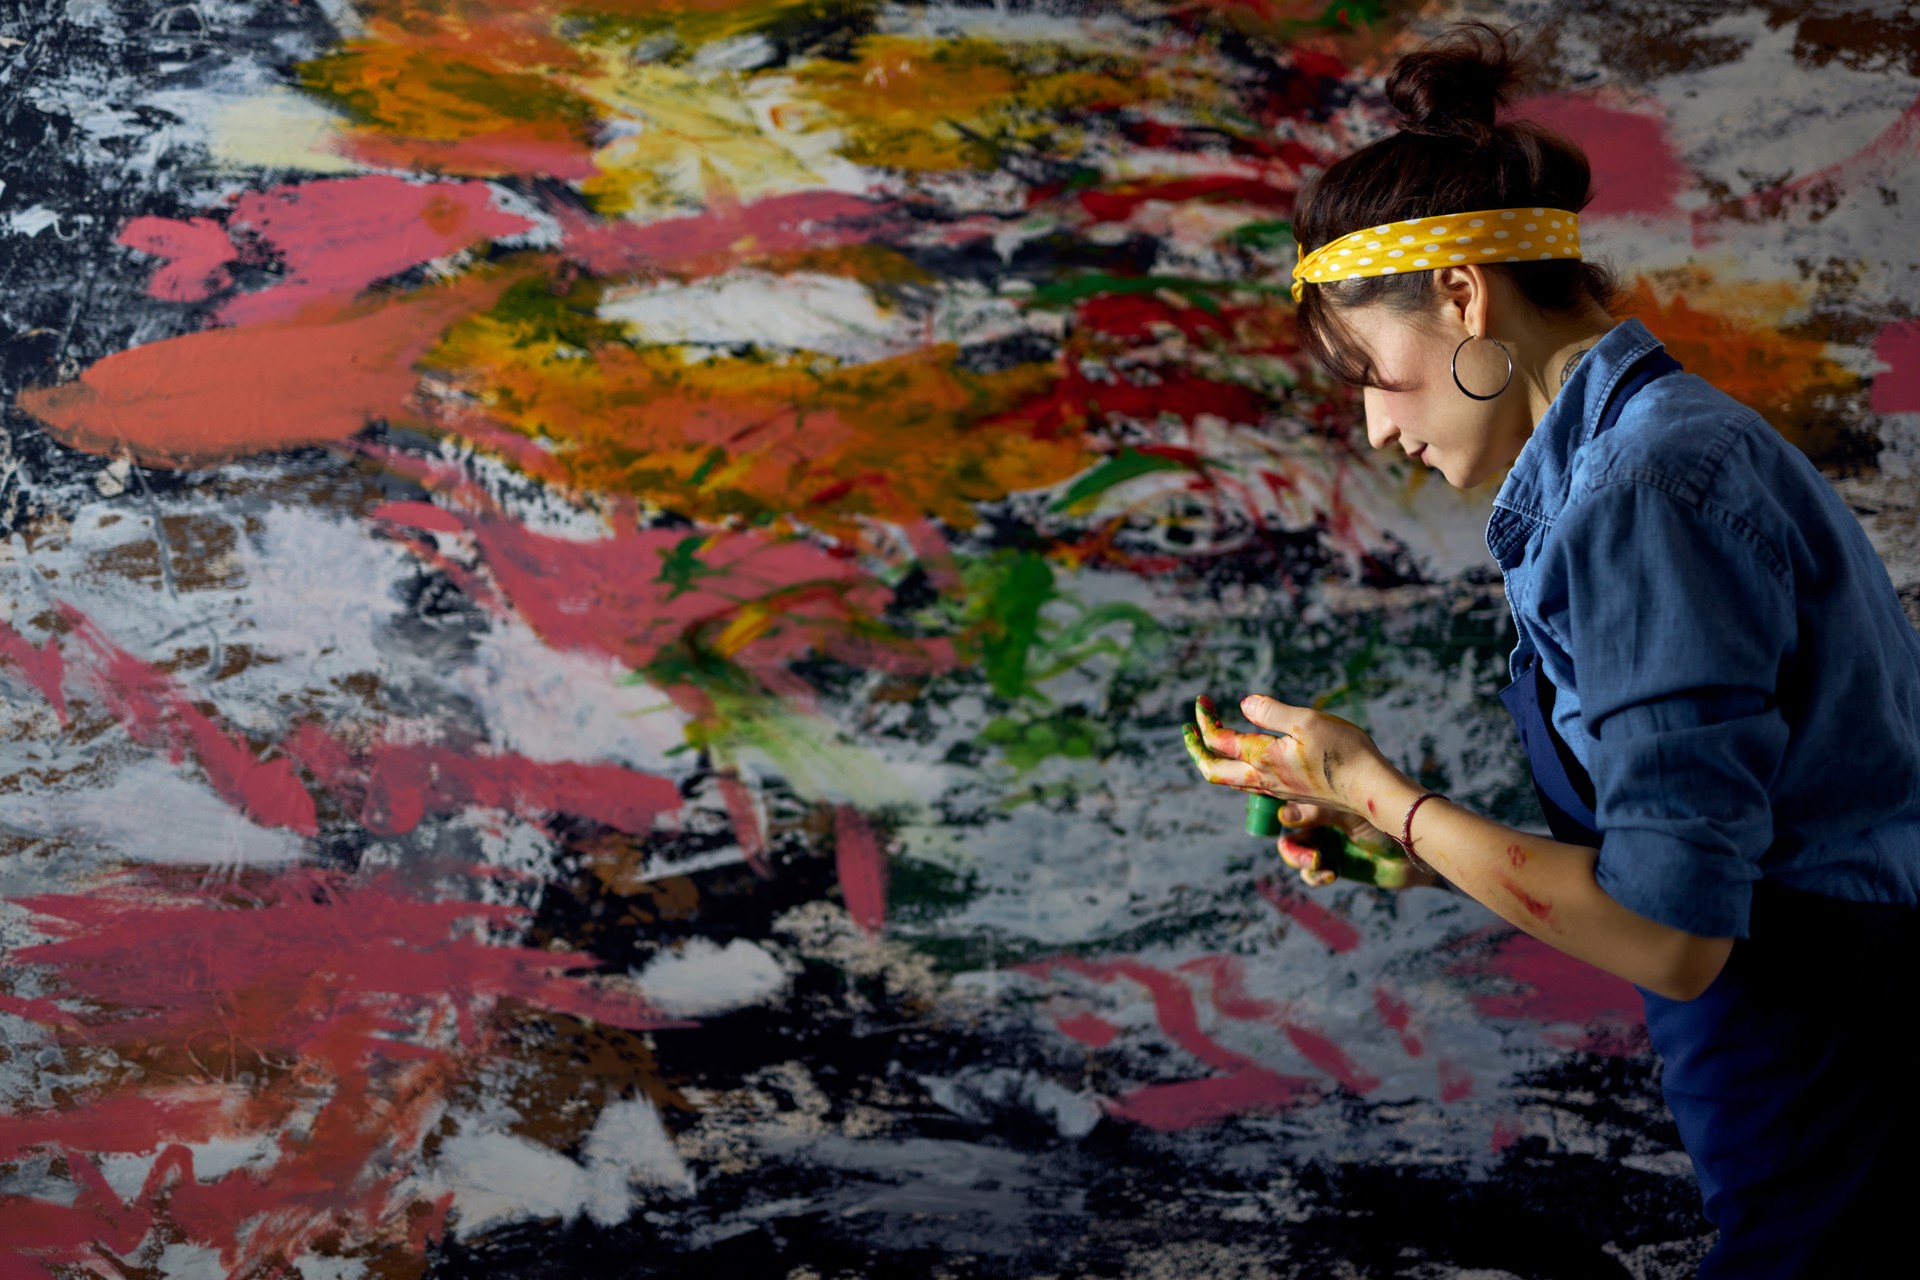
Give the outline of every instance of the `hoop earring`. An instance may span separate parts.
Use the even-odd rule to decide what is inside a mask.
[[[1500,388],[1490,394],[1478,394],[1467,389],[1460,381],[1457,368],[1458,355],[1467,343],[1479,335],[1470,334],[1456,347],[1452,362],[1452,375],[1456,385],[1463,394],[1477,401],[1486,401],[1494,399],[1504,392],[1511,383],[1514,367],[1510,350],[1498,340],[1487,338],[1500,347],[1507,360],[1508,367],[1506,377]]]

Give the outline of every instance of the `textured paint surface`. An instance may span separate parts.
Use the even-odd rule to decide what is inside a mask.
[[[1689,1165],[1660,1102],[1636,993],[1443,889],[1306,888],[1180,752],[1194,699],[1266,691],[1356,720],[1424,784],[1520,827],[1543,828],[1497,691],[1513,636],[1483,536],[1491,489],[1461,495],[1367,447],[1357,401],[1301,359],[1286,291],[1293,201],[1304,176],[1386,127],[1380,76],[1448,7],[1243,0],[907,5],[864,0],[239,0],[182,5],[23,0],[0,13],[0,361],[7,413],[0,472],[0,1277],[837,1276],[1687,1275],[1708,1239]],[[1920,618],[1920,281],[1902,209],[1920,203],[1920,25],[1900,6],[1609,3],[1477,7],[1548,31],[1548,77],[1514,111],[1577,137],[1595,165],[1585,244],[1620,268],[1634,315],[1808,454],[1861,516],[1911,614]]]

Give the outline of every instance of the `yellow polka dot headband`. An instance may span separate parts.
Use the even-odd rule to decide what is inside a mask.
[[[1300,301],[1305,284],[1439,268],[1463,262],[1512,262],[1581,257],[1577,213],[1562,209],[1536,207],[1477,211],[1406,220],[1365,228],[1332,241],[1301,257],[1293,269],[1292,298]]]

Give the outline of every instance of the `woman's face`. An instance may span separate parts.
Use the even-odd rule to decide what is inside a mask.
[[[1456,348],[1467,333],[1457,319],[1399,312],[1378,304],[1343,310],[1340,317],[1369,360],[1370,378],[1362,396],[1369,440],[1375,449],[1399,448],[1421,465],[1437,469],[1451,486],[1468,489],[1496,476],[1516,458],[1532,430],[1518,378],[1497,399],[1481,402],[1461,393],[1450,370]],[[1474,339],[1458,352],[1459,383],[1479,394],[1495,393],[1508,378],[1508,360],[1493,340]]]

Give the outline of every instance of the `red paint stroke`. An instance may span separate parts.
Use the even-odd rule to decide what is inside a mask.
[[[51,638],[36,647],[8,623],[0,620],[0,660],[10,661],[18,668],[22,676],[50,702],[62,727],[68,726],[69,720],[63,684],[65,666],[63,656],[56,640]]]
[[[1282,1075],[1254,1065],[1220,1077],[1147,1085],[1106,1104],[1108,1113],[1165,1133],[1214,1123],[1246,1113],[1286,1111],[1316,1097],[1315,1083],[1307,1078]]]
[[[1595,198],[1581,213],[1582,218],[1622,214],[1677,215],[1676,197],[1692,184],[1692,175],[1668,138],[1663,115],[1609,106],[1590,94],[1547,94],[1526,99],[1502,114],[1501,119],[1526,118],[1565,134],[1583,147],[1593,171]]]
[[[285,828],[302,835],[318,834],[315,804],[284,756],[262,761],[250,742],[222,730],[206,712],[200,711],[172,677],[116,646],[89,618],[64,603],[59,611],[72,639],[86,655],[79,670],[129,736],[141,745],[165,750],[177,766],[190,751],[221,798],[260,825]]]
[[[748,784],[735,773],[723,772],[717,775],[716,781],[732,827],[743,856],[749,867],[764,878],[773,874],[766,857],[767,847],[760,819]]]
[[[1148,179],[1103,189],[1085,189],[1077,194],[1078,203],[1096,223],[1124,221],[1142,205],[1152,201],[1181,204],[1203,200],[1285,210],[1292,208],[1295,192],[1259,179],[1223,174],[1160,179]]]
[[[1344,1049],[1326,1035],[1291,1018],[1282,1006],[1250,995],[1245,988],[1244,962],[1235,955],[1202,956],[1178,965],[1179,971],[1204,973],[1208,978],[1211,1002],[1223,1015],[1237,1020],[1262,1022],[1282,1029],[1301,1056],[1354,1093],[1366,1094],[1379,1087],[1381,1081],[1350,1060]]]
[[[1810,216],[1818,216],[1833,207],[1843,197],[1870,185],[1896,186],[1920,149],[1920,98],[1916,99],[1884,130],[1862,149],[1839,161],[1800,178],[1761,189],[1746,196],[1697,209],[1691,214],[1692,242],[1697,249],[1714,245],[1727,236],[1727,224],[1752,223],[1775,218],[1802,205],[1811,206]]]
[[[868,242],[878,228],[902,216],[897,205],[834,192],[807,191],[773,196],[753,202],[718,200],[704,214],[640,223],[628,221],[597,222],[567,208],[556,211],[564,234],[562,253],[595,273],[617,276],[644,273],[704,274],[724,269],[744,257]]]
[[[1875,413],[1920,412],[1920,321],[1907,320],[1888,324],[1880,330],[1875,340],[1874,355],[1877,362],[1887,367],[1873,376],[1871,391],[1870,406]]]
[[[1534,897],[1505,875],[1497,875],[1497,879],[1500,885],[1526,910],[1536,919],[1544,923],[1552,923],[1552,908],[1551,903]]]
[[[360,432],[372,420],[402,416],[418,378],[412,366],[455,320],[490,306],[512,281],[510,274],[478,274],[395,297],[375,297],[353,305],[334,299],[314,303],[291,320],[195,333],[122,351],[98,361],[73,383],[23,390],[17,401],[65,444],[98,454],[129,453],[143,465],[169,467],[205,466],[260,452],[341,440]]]
[[[476,599],[500,609],[508,603],[555,648],[609,655],[631,669],[645,668],[670,647],[698,641],[752,671],[776,691],[805,694],[786,666],[813,651],[891,674],[924,674],[952,668],[958,658],[945,638],[897,639],[872,637],[863,622],[883,615],[890,591],[855,563],[800,540],[777,540],[752,532],[718,531],[703,535],[680,529],[624,530],[609,538],[584,542],[542,535],[501,516],[461,517],[475,537],[498,593],[472,572],[444,559],[435,561]],[[448,512],[431,504],[395,503],[375,509],[373,516],[397,526],[445,532]]]
[[[343,873],[300,868],[209,888],[196,877],[149,869],[116,877],[89,895],[45,895],[19,900],[49,942],[15,950],[12,960],[46,967],[54,998],[78,1011],[53,1033],[68,1046],[106,1045],[147,1072],[115,1074],[110,1091],[66,1110],[0,1121],[0,1150],[43,1149],[63,1156],[78,1193],[70,1206],[22,1196],[0,1198],[0,1244],[52,1264],[76,1247],[130,1254],[156,1233],[217,1249],[230,1273],[261,1274],[344,1229],[370,1244],[390,1239],[419,1251],[444,1223],[447,1199],[424,1200],[409,1184],[422,1145],[457,1087],[504,1046],[482,1023],[505,1001],[521,1002],[632,1030],[674,1025],[633,995],[571,973],[599,965],[594,957],[486,943],[482,931],[527,913],[504,905],[422,899],[387,877],[356,881]],[[262,1142],[271,1156],[202,1182],[183,1143],[210,1139]],[[86,1153],[160,1150],[140,1195],[129,1203],[113,1194]],[[228,1079],[244,1070],[252,1082],[238,1089]],[[185,1076],[194,1085],[157,1084]]]
[[[116,240],[125,246],[166,260],[149,282],[148,293],[158,299],[176,302],[200,302],[232,284],[232,278],[223,265],[239,256],[223,224],[208,218],[192,218],[184,221],[143,215],[129,220]]]
[[[1436,1063],[1439,1083],[1439,1097],[1442,1104],[1470,1097],[1474,1090],[1471,1074],[1463,1067],[1449,1059],[1443,1058]]]
[[[1056,1019],[1055,1023],[1058,1030],[1071,1038],[1095,1048],[1104,1048],[1111,1044],[1118,1035],[1119,1029],[1113,1024],[1091,1013],[1082,1013]]]
[[[1273,880],[1264,878],[1256,882],[1256,891],[1271,904],[1305,928],[1336,954],[1353,950],[1360,943],[1360,933],[1355,926],[1307,897],[1282,889]]]
[[[299,727],[283,746],[329,791],[360,798],[358,820],[376,835],[391,836],[414,830],[430,814],[452,813],[475,807],[504,810],[528,818],[557,812],[579,816],[631,834],[643,835],[652,830],[656,816],[679,809],[680,797],[673,780],[618,765],[537,761],[517,754],[458,749],[436,744],[383,743],[355,752],[316,725]]]
[[[1424,1051],[1424,1045],[1412,1028],[1412,1016],[1411,1005],[1382,986],[1376,986],[1374,992],[1375,1006],[1383,1023],[1399,1035],[1403,1049],[1411,1057],[1420,1057]]]
[[[1557,950],[1523,932],[1511,932],[1484,953],[1455,962],[1446,969],[1451,976],[1495,978],[1508,990],[1471,995],[1472,1004],[1483,1016],[1548,1024],[1569,1024],[1582,1030],[1573,1034],[1548,1034],[1549,1041],[1609,1056],[1633,1056],[1645,1046],[1644,1012],[1641,1000],[1631,984]]]
[[[1528,861],[1529,855],[1523,846],[1519,844],[1508,844],[1507,851],[1509,863],[1512,868],[1518,869]]]
[[[1505,1116],[1496,1119],[1490,1135],[1490,1148],[1493,1153],[1498,1154],[1516,1141],[1522,1136],[1517,1121]]]
[[[479,182],[412,183],[390,175],[380,174],[284,186],[239,197],[227,222],[231,233],[250,234],[271,247],[286,269],[286,277],[265,291],[234,297],[222,307],[219,318],[232,324],[286,318],[316,299],[354,294],[373,282],[481,242],[527,232],[538,224],[495,207],[489,187]]]
[[[228,1095],[214,1085],[158,1090],[151,1095],[130,1094],[100,1098],[83,1107],[0,1115],[0,1161],[13,1161],[30,1149],[69,1146],[92,1152],[139,1154],[155,1151],[167,1141],[201,1142],[210,1139],[222,1130]]]
[[[841,805],[835,809],[835,846],[836,868],[844,902],[855,923],[870,936],[877,935],[884,923],[887,903],[888,864],[886,854],[867,818],[852,806]]]
[[[573,138],[555,137],[551,128],[532,125],[492,130],[455,139],[397,137],[375,132],[355,132],[330,139],[331,147],[370,167],[458,175],[476,178],[551,178],[572,181],[594,177],[598,172],[589,147]]]

